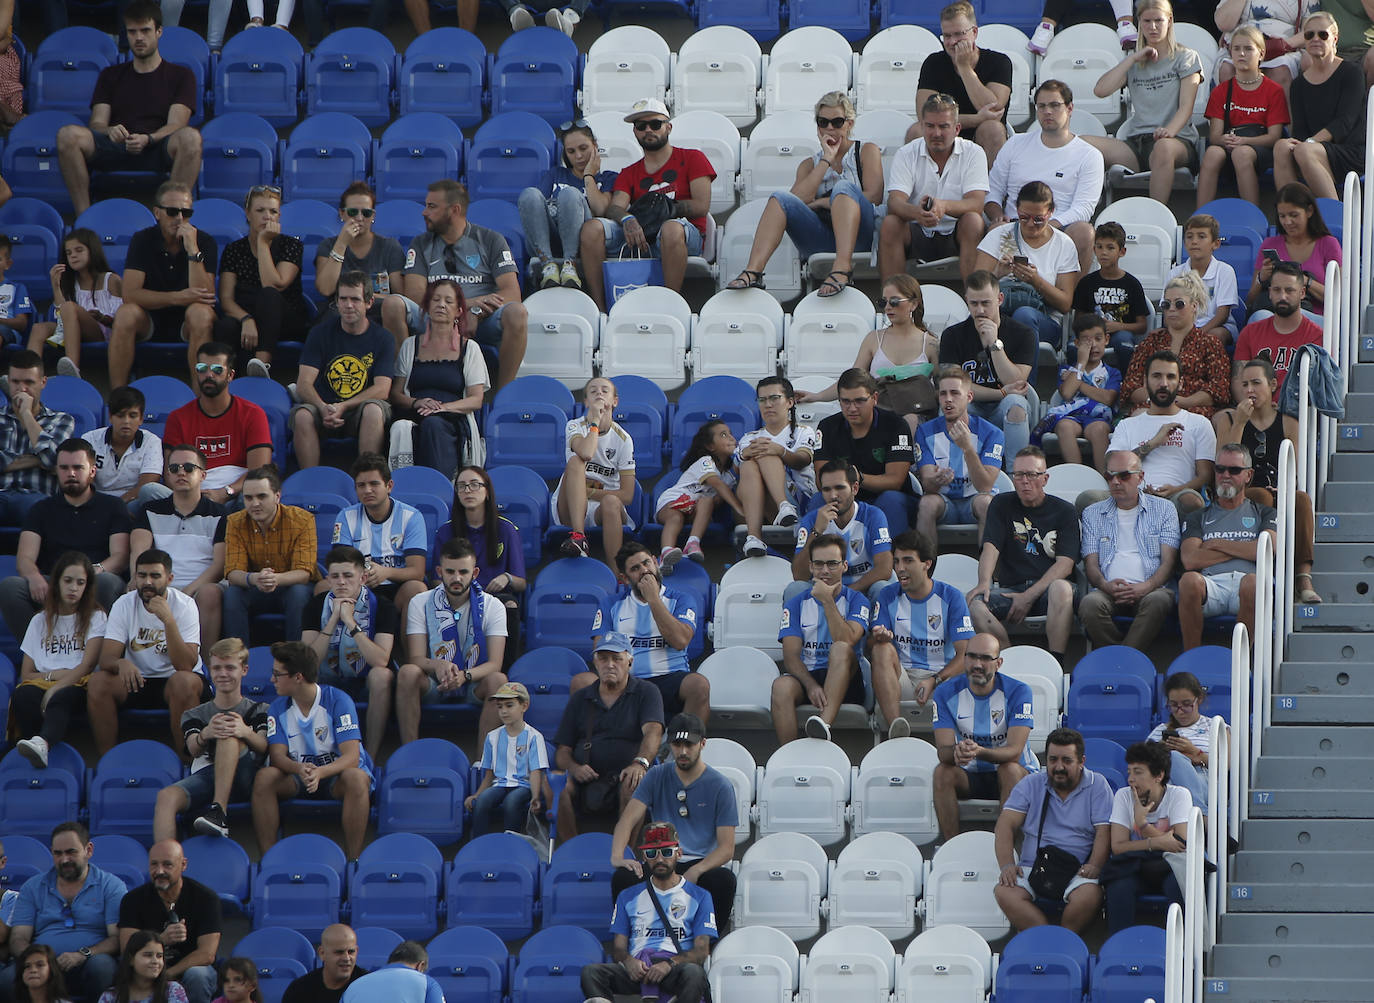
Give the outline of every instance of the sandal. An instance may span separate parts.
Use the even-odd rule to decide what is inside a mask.
[[[853,273],[852,269],[845,271],[837,270],[830,272],[817,290],[818,297],[826,298],[836,296],[850,286]],[[843,278],[843,283],[836,281],[836,275]]]
[[[727,284],[726,288],[732,290],[740,290],[752,288],[761,289],[766,289],[763,279],[764,272],[744,269],[738,276]]]
[[[1295,575],[1295,585],[1305,579],[1307,583],[1306,587],[1296,589],[1298,602],[1304,604],[1319,604],[1323,601],[1321,596],[1312,587],[1312,577],[1310,573],[1300,573]]]

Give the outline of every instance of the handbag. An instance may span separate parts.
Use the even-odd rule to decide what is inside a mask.
[[[1255,123],[1237,126],[1233,130],[1231,122],[1232,99],[1235,82],[1234,78],[1227,82],[1227,89],[1223,109],[1223,132],[1233,132],[1236,136],[1252,138],[1263,135],[1268,131],[1265,126]]]
[[[1062,848],[1044,845],[1042,839],[1045,820],[1051,798],[1048,778],[1037,835],[1037,851],[1032,869],[1028,877],[1029,884],[1037,897],[1054,901],[1062,901],[1068,886],[1082,865],[1075,856]]]
[[[624,248],[617,259],[604,261],[602,265],[604,287],[608,310],[621,297],[632,290],[648,286],[662,286],[664,281],[661,261],[655,257],[643,256],[626,257]]]
[[[657,238],[663,224],[677,215],[676,201],[659,191],[645,193],[631,203],[627,212],[635,217],[648,241],[652,244]]]
[[[922,421],[934,416],[938,405],[938,394],[931,376],[928,371],[907,376],[885,375],[878,377],[878,405],[899,415],[916,414]],[[920,368],[933,369],[927,363],[919,367],[900,367],[904,369]]]
[[[619,811],[618,780],[614,778],[599,776],[588,784],[578,784],[574,797],[584,813],[594,816],[616,815]],[[585,735],[573,749],[573,762],[589,766],[594,740],[594,730],[601,713],[595,704],[589,701]]]

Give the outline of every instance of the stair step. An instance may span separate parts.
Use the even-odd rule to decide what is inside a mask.
[[[1330,480],[1321,490],[1319,508],[1324,511],[1339,512],[1357,512],[1368,509],[1369,494],[1368,485],[1357,481],[1341,480]]]
[[[1336,790],[1357,790],[1363,788],[1374,788],[1374,759],[1364,757],[1354,758],[1301,756],[1297,757],[1274,756],[1267,753],[1259,758],[1251,784],[1253,789],[1270,789],[1303,788],[1315,795]]]
[[[1294,662],[1336,662],[1357,664],[1363,667],[1374,662],[1374,634],[1354,632],[1342,633],[1319,633],[1295,634],[1288,639],[1285,658]],[[1323,548],[1319,545],[1318,550],[1320,554]]]
[[[1250,792],[1250,817],[1266,818],[1347,819],[1374,819],[1374,790],[1349,786],[1314,789],[1310,786],[1264,786],[1257,778]]]
[[[1245,913],[1271,913],[1291,911],[1299,895],[1304,909],[1334,914],[1366,912],[1374,895],[1374,885],[1354,884],[1339,879],[1325,883],[1304,880],[1299,891],[1291,880],[1260,882],[1231,882],[1227,890],[1227,909],[1232,912]]]
[[[1371,987],[1368,978],[1336,979],[1319,979],[1288,977],[1277,978],[1266,975],[1203,979],[1204,999],[1208,1003],[1235,1003],[1240,1000],[1249,1003],[1290,1003],[1297,1000],[1309,1001],[1318,1000],[1328,1003],[1370,1003]]]
[[[1347,944],[1365,947],[1374,939],[1374,914],[1284,913],[1228,913],[1221,917],[1221,931],[1223,942],[1235,944],[1274,944],[1278,945],[1299,944],[1324,945]]]
[[[1301,663],[1285,662],[1280,665],[1277,688],[1278,694],[1295,696],[1308,695],[1358,696],[1365,695],[1374,695],[1374,673],[1345,663]],[[1374,750],[1373,744],[1368,749]]]
[[[1374,602],[1365,601],[1356,602],[1325,602],[1318,604],[1294,606],[1295,629],[1301,632],[1334,630],[1341,631],[1374,631]],[[1370,535],[1374,538],[1374,514],[1360,517],[1370,521]]]
[[[1374,421],[1374,393],[1349,393],[1345,400],[1345,408],[1346,418],[1355,421]]]
[[[1351,368],[1350,381],[1348,388],[1348,393],[1365,393],[1374,392],[1374,366],[1355,365]]]
[[[1327,726],[1314,727],[1287,726],[1271,728],[1264,738],[1264,756],[1314,758],[1324,760],[1331,757],[1342,758],[1357,758],[1370,754],[1374,747],[1374,727],[1351,727],[1335,728]],[[1281,674],[1291,668],[1308,668],[1309,666],[1287,666],[1281,669]],[[1322,670],[1335,672],[1326,666],[1317,666]],[[1296,688],[1285,687],[1283,692],[1288,693]]]
[[[1243,823],[1241,842],[1246,851],[1288,850],[1323,851],[1374,851],[1374,827],[1361,820],[1333,818],[1329,819],[1303,819],[1289,818],[1257,819],[1253,817]],[[1367,939],[1374,943],[1374,935]]]
[[[1345,481],[1356,482],[1367,481],[1374,470],[1374,458],[1363,452],[1345,451],[1342,444],[1339,451],[1334,455],[1328,473],[1328,482],[1341,482]]]
[[[1338,604],[1355,604],[1371,601],[1371,592],[1374,592],[1374,569],[1366,569],[1356,572],[1330,571],[1317,564],[1313,576],[1313,586],[1322,597],[1325,603]]]
[[[1357,543],[1374,539],[1374,514],[1367,510],[1361,511],[1352,506],[1343,508],[1335,505],[1323,504],[1321,512],[1317,515],[1315,537],[1316,543]],[[1373,473],[1370,480],[1374,480]]]
[[[1374,696],[1362,696],[1358,694],[1335,693],[1301,694],[1285,692],[1272,697],[1272,718],[1275,724],[1293,724],[1298,725],[1327,723],[1331,724],[1362,725],[1374,719]]]
[[[1374,851],[1311,851],[1303,849],[1286,851],[1257,851],[1243,850],[1237,854],[1228,876],[1233,885],[1260,884],[1275,884],[1287,881],[1307,886],[1346,883],[1364,889],[1366,895],[1374,895],[1374,881],[1356,884],[1352,876],[1369,874],[1374,862]],[[1317,904],[1307,899],[1309,905]]]
[[[1213,949],[1211,969],[1219,977],[1231,972],[1245,974],[1265,972],[1269,981],[1303,978],[1316,980],[1312,988],[1328,980],[1337,982],[1348,979],[1364,979],[1366,995],[1369,991],[1369,959],[1363,951],[1350,950],[1349,945],[1288,945],[1284,946],[1219,944]],[[1309,992],[1297,997],[1286,997],[1292,999],[1327,999],[1327,995]]]

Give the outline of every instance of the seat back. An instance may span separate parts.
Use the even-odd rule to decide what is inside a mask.
[[[301,932],[287,926],[272,926],[255,929],[239,940],[232,953],[241,956],[251,957],[258,970],[258,987],[265,1003],[278,1003],[289,984],[315,967],[316,957],[314,946]]]
[[[379,926],[355,926],[354,931],[357,941],[357,966],[371,971],[385,966],[390,953],[403,941],[401,935],[390,929]]]
[[[981,47],[992,49],[1008,56],[1012,63],[1012,77],[1011,92],[1007,109],[1007,123],[1019,131],[1032,119],[1031,94],[1034,78],[1034,57],[1027,49],[1029,39],[1025,32],[1010,23],[994,23],[979,16],[978,43]]]
[[[916,121],[915,116],[907,110],[882,107],[859,113],[854,126],[854,136],[862,141],[875,143],[880,148],[885,176],[889,174],[894,157],[904,144],[907,131]]]
[[[567,36],[555,29],[538,26],[509,36],[490,62],[491,111],[495,114],[511,111],[521,111],[538,115],[551,125],[567,120],[574,111],[580,76],[581,55],[577,45]]]
[[[453,120],[437,112],[414,112],[395,119],[386,129],[378,143],[374,160],[378,200],[406,199],[421,202],[425,199],[428,185],[437,177],[457,177],[461,174],[465,144],[461,129]],[[422,231],[413,231],[411,237]]]
[[[837,842],[846,836],[846,811],[850,798],[851,771],[848,757],[838,745],[818,739],[807,738],[789,743],[778,750],[769,758],[757,793],[760,833],[765,836],[777,832],[804,833],[826,846]]]
[[[603,34],[588,48],[582,74],[581,108],[584,115],[610,109],[623,116],[626,94],[632,94],[666,101],[671,83],[672,58],[669,45],[657,31],[640,25],[622,25]]]
[[[923,912],[925,927],[959,924],[968,927],[989,940],[1005,936],[1011,927],[992,893],[1000,878],[992,833],[985,831],[964,832],[949,840],[936,851],[927,876]]]
[[[364,27],[351,27],[335,31],[319,42],[305,58],[306,110],[309,115],[332,111],[354,115],[370,126],[384,125],[391,117],[397,55],[389,39],[380,32]]]
[[[1168,720],[1167,692],[1164,684],[1171,675],[1184,671],[1192,673],[1202,685],[1205,691],[1203,712],[1214,715],[1220,715],[1230,724],[1231,672],[1231,653],[1229,648],[1218,645],[1203,645],[1181,653],[1163,674],[1159,688],[1157,715],[1161,720]]]
[[[472,199],[499,198],[513,203],[525,187],[541,187],[554,162],[555,135],[548,122],[526,110],[494,114],[481,125],[469,144],[465,159],[469,192]]]
[[[1033,957],[1004,958],[998,965],[998,1003],[1080,1003],[1083,997],[1082,985],[1085,973],[1078,961],[1067,955],[1056,953],[1041,953]]]
[[[653,286],[633,289],[618,295],[603,325],[601,346],[596,355],[601,375],[612,377],[625,373],[635,373],[646,376],[666,390],[678,388],[685,380],[685,365],[692,318],[690,307],[680,294],[666,288]]]
[[[253,866],[242,846],[231,840],[213,836],[197,836],[189,837],[182,845],[187,864],[187,875],[212,889],[219,896],[222,906],[241,914],[246,912],[251,890],[251,878]]]
[[[711,682],[711,714],[729,728],[770,728],[772,724],[770,698],[772,684],[778,677],[778,666],[767,653],[752,645],[726,646],[721,637],[721,607],[722,597],[718,595],[714,651],[696,670]],[[737,592],[732,591],[723,601],[734,605]],[[776,630],[772,636],[776,645]],[[753,783],[751,774],[750,787],[752,792]]]
[[[1115,125],[1122,117],[1123,92],[1118,90],[1104,98],[1098,98],[1092,93],[1097,80],[1120,61],[1120,45],[1113,30],[1101,24],[1083,23],[1064,28],[1056,34],[1040,62],[1037,79],[1040,84],[1052,78],[1068,83],[1074,93],[1076,109],[1091,112],[1105,127]]]
[[[601,941],[609,938],[610,915],[605,904],[611,897],[611,879],[615,869],[609,861],[611,853],[611,837],[604,833],[584,833],[559,846],[554,852],[542,882],[542,923],[546,926],[556,924],[567,924],[593,931]]]
[[[757,120],[758,110],[755,96],[760,84],[762,57],[758,42],[745,31],[732,25],[720,24],[699,30],[682,43],[678,51],[673,84],[674,107],[679,116],[697,110],[711,110],[722,114],[738,127],[750,126]]]
[[[147,740],[133,740],[120,743],[100,758],[90,782],[87,800],[91,832],[95,834],[121,834],[151,844],[153,810],[158,793],[162,788],[180,780],[184,773],[180,759],[166,744]]]
[[[885,938],[895,940],[911,936],[916,927],[917,903],[921,893],[924,867],[920,851],[908,838],[892,832],[873,832],[853,840],[840,853],[830,877],[828,922],[833,934],[836,927],[872,927]],[[813,960],[820,946],[819,942],[810,954]]]
[[[122,880],[127,888],[136,888],[148,882],[148,852],[144,845],[127,835],[106,834],[92,837],[93,856],[98,855],[100,868]]]
[[[885,28],[872,36],[862,50],[855,77],[856,105],[860,112],[889,109],[908,114],[917,114],[916,101],[917,83],[922,63],[930,55],[942,49],[939,40],[929,29],[912,24],[904,24]]]
[[[817,935],[820,928],[820,906],[828,886],[828,865],[824,849],[809,836],[794,832],[778,832],[760,839],[746,851],[739,867],[733,921],[736,929],[752,926],[772,926],[796,941]]]
[[[211,96],[207,90],[211,67],[211,53],[205,37],[190,29],[177,25],[165,25],[158,40],[158,54],[170,62],[181,65],[191,70],[195,78],[195,104],[188,125],[200,126],[209,112],[207,104]]]
[[[242,32],[229,38],[215,64],[214,102],[217,114],[246,112],[260,115],[275,127],[292,125],[299,116],[299,99],[304,53],[301,44],[287,31],[275,33]]]
[[[461,839],[464,827],[464,801],[468,792],[469,766],[467,758],[461,749],[442,739],[430,738],[408,743],[393,753],[377,786],[377,829],[380,836],[395,833],[416,833],[443,847]]]
[[[747,842],[751,835],[751,815],[755,798],[757,766],[753,756],[745,747],[730,739],[714,738],[703,748],[703,759],[730,782],[735,794],[739,823],[735,826],[737,844]]]
[[[539,474],[525,466],[493,466],[488,471],[495,489],[498,513],[515,524],[519,531],[527,565],[533,567],[540,563],[543,535],[549,524],[550,514],[549,492],[547,485]]]
[[[427,973],[439,982],[448,1003],[480,1003],[501,998],[506,988],[509,957],[506,947],[498,935],[481,926],[450,926],[427,945],[430,961]]]
[[[541,375],[557,379],[569,389],[580,389],[593,375],[594,354],[600,334],[602,316],[591,298],[580,290],[550,287],[536,292],[524,301],[528,314],[528,345],[518,375]]]
[[[1094,1003],[1134,1003],[1135,999],[1161,998],[1165,991],[1165,931],[1159,927],[1135,926],[1120,931],[1108,938],[1101,946],[1091,974],[1091,997]]]
[[[839,999],[874,1002],[887,1000],[892,989],[895,966],[895,952],[886,935],[872,927],[853,925],[829,931],[813,945],[801,976],[799,1000],[803,1003],[818,1003]]]
[[[43,283],[47,281],[51,267],[62,260],[62,237],[64,229],[60,213],[50,204],[38,198],[19,197],[10,199],[0,210],[0,232],[10,239],[12,267],[6,272],[6,278],[11,281],[24,284],[31,289],[43,289]]]
[[[15,749],[11,749],[0,762],[0,830],[8,841],[11,834],[28,836],[47,841],[54,825],[79,817],[84,791],[84,764],[75,749],[63,742],[49,750],[48,767],[39,770]],[[9,681],[3,681],[0,685],[8,691]]]
[[[1080,463],[1059,463],[1052,467],[1045,488],[1046,492],[1073,505],[1078,497],[1083,491],[1107,491],[1107,481],[1094,467]]]
[[[818,293],[811,293],[794,307],[783,354],[783,368],[789,379],[810,375],[833,375],[837,359],[849,360],[854,358],[865,337],[875,326],[875,315],[872,302],[856,288],[848,287],[837,295],[821,299]]]
[[[855,833],[898,833],[917,845],[923,845],[935,839],[939,833],[933,802],[933,772],[938,761],[938,754],[931,743],[910,737],[885,741],[864,757],[853,780],[852,803]]]
[[[1119,743],[1108,738],[1092,737],[1085,739],[1085,758],[1091,757],[1091,769],[1103,775],[1115,791],[1126,784],[1127,766],[1124,747]]]
[[[600,963],[603,958],[602,946],[588,930],[567,926],[550,926],[542,929],[521,947],[519,956],[513,964],[511,979],[511,1003],[550,1003],[573,998],[579,991],[580,972],[585,965]]]
[[[325,927],[339,921],[344,890],[344,879],[347,863],[341,848],[327,837],[312,833],[299,833],[281,840],[264,853],[254,879],[252,895],[254,927],[284,925],[300,931],[313,940],[317,940]]]
[[[96,203],[76,218],[74,227],[91,229],[100,236],[101,244],[110,267],[115,273],[123,273],[129,244],[134,233],[154,225],[154,216],[141,204],[129,199],[116,198]]]
[[[712,953],[708,979],[714,999],[723,1000],[746,999],[755,1003],[791,1003],[798,984],[800,961],[796,945],[785,933],[768,926],[738,926],[717,943]]]
[[[447,26],[432,29],[417,37],[406,49],[401,59],[397,79],[398,105],[401,115],[425,111],[445,114],[463,128],[479,125],[484,117],[484,99],[487,83],[487,52],[481,40],[465,29]]]
[[[53,866],[48,837],[41,839],[20,834],[6,835],[4,842],[7,858],[4,868],[0,870],[0,893],[18,892],[26,881],[39,874],[47,871]]]
[[[743,194],[745,199],[751,199],[734,211],[720,231],[717,256],[718,266],[718,289],[722,290],[748,265],[754,238],[761,216],[769,201],[770,192],[762,190],[764,185],[760,183],[758,195]],[[766,261],[762,278],[770,295],[781,300],[791,299],[801,293],[800,260],[795,243],[784,234],[778,246]],[[752,144],[746,144],[746,152],[741,171],[741,185],[744,185],[745,172],[751,169],[749,155]]]
[[[821,95],[835,90],[848,91],[851,85],[854,55],[848,41],[834,29],[816,24],[790,30],[773,45],[764,74],[764,114],[770,115],[780,111],[804,111],[809,115],[816,99]]]
[[[703,305],[692,331],[692,368],[695,381],[713,375],[731,375],[753,382],[776,373],[778,350],[782,344],[786,320],[780,304],[763,289],[722,290]]]
[[[91,27],[75,26],[61,29],[48,36],[33,53],[28,71],[28,105],[40,110],[59,111],[84,116],[89,112],[91,95],[101,71],[119,61],[115,45],[110,35]]]
[[[1230,265],[1235,272],[1238,288],[1248,288],[1255,272],[1255,262],[1260,253],[1264,231],[1242,226],[1233,226],[1222,230],[1222,245],[1215,253],[1216,258]]]
[[[289,201],[299,199],[318,199],[327,203],[355,179],[370,174],[372,137],[367,125],[353,115],[340,112],[319,112],[301,122],[286,141],[281,168],[284,200]]]
[[[922,296],[924,301],[926,326],[934,333],[941,334],[948,327],[969,318],[969,311],[963,297],[950,288],[933,284],[927,284],[922,287]]]
[[[1154,704],[1154,689],[1132,676],[1087,675],[1075,672],[1070,684],[1065,707],[1064,726],[1079,730],[1085,737],[1107,738],[1126,744],[1145,739],[1151,727]]]
[[[770,41],[778,36],[781,25],[781,6],[768,0],[698,0],[696,7],[696,24],[699,30],[711,26],[733,26],[743,29],[759,41]]]
[[[429,839],[415,833],[398,832],[378,837],[363,850],[349,881],[349,897],[353,923],[382,925],[407,937],[423,940],[433,936],[437,929],[439,896],[443,878],[444,862],[439,850]]]
[[[216,116],[205,124],[201,131],[202,145],[202,169],[199,186],[202,198],[215,197],[237,202],[252,186],[272,183],[276,177],[278,145],[276,131],[272,124],[258,114],[243,112],[232,112]]]
[[[767,199],[774,191],[791,189],[799,166],[821,150],[810,106],[813,99],[808,100],[806,111],[795,109],[769,110],[767,116],[755,126],[743,148],[740,169],[740,192],[745,203],[755,199]]]
[[[603,110],[585,116],[596,137],[602,169],[619,171],[643,158],[643,151],[635,140],[633,125],[624,121],[623,112],[618,110]],[[561,156],[561,151],[556,155]]]
[[[1001,673],[1028,685],[1032,691],[1034,706],[1034,725],[1031,732],[1030,745],[1032,749],[1040,747],[1045,737],[1060,724],[1066,681],[1062,668],[1048,651],[1034,645],[1015,645],[1002,650],[1003,664]]]
[[[706,155],[716,173],[716,177],[712,182],[711,212],[718,214],[727,213],[735,208],[738,196],[736,182],[741,160],[741,140],[739,130],[727,116],[715,110],[699,109],[677,115],[673,121],[673,141],[676,146],[699,149]]]
[[[977,931],[958,924],[948,924],[933,928],[929,926],[909,944],[905,952],[898,978],[899,999],[912,1003],[925,997],[911,991],[919,987],[942,988],[949,992],[936,992],[939,999],[958,999],[963,1003],[970,1000],[983,1001],[992,984],[993,964],[992,953],[986,939]]]
[[[42,200],[65,210],[71,206],[70,197],[63,182],[57,158],[57,133],[63,125],[79,125],[83,122],[70,112],[47,110],[29,113],[12,127],[7,137],[2,156],[3,174],[12,190],[24,192],[27,197]],[[83,101],[89,102],[89,88]]]
[[[1080,993],[1087,989],[1087,980],[1091,959],[1088,948],[1078,933],[1053,925],[1046,925],[1020,931],[1004,946],[1001,957],[1002,963],[1026,959],[1033,961],[1048,955],[1061,955],[1072,959],[1081,971],[1082,981],[1077,988]],[[999,966],[999,984],[1002,978]]]

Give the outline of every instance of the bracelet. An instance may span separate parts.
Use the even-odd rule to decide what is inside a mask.
[[[627,220],[636,220],[637,222],[637,218],[634,214],[626,212],[621,218],[620,221],[622,227]]]
[[[333,260],[342,264],[345,260],[345,256],[335,251],[331,251],[329,257]]]

